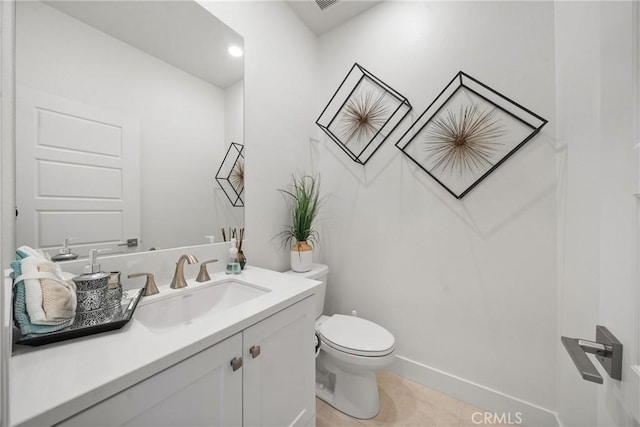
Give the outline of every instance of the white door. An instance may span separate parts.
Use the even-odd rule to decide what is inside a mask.
[[[244,353],[243,376],[243,417],[245,426],[283,427],[290,426],[305,426],[315,415],[315,378],[314,333],[315,326],[313,297],[309,297],[245,330],[243,338]]]
[[[24,87],[18,86],[16,96],[16,147],[17,239],[18,243],[55,252],[55,248],[60,247],[65,237],[76,238],[73,251],[84,257],[90,248],[109,248],[113,254],[137,249],[120,245],[129,239],[140,239],[140,176],[139,171],[140,129],[137,121],[124,115]]]
[[[566,24],[576,23],[576,36],[565,31],[562,55],[568,55],[569,59],[560,59],[558,90],[560,94],[559,114],[566,119],[558,123],[561,138],[566,141],[568,161],[563,170],[569,178],[562,181],[561,192],[567,217],[560,238],[568,236],[570,242],[560,254],[560,264],[566,259],[564,270],[565,283],[561,291],[560,334],[592,341],[596,341],[596,324],[606,327],[623,345],[620,380],[612,379],[594,357],[588,356],[602,376],[602,384],[583,381],[565,351],[561,348],[558,412],[564,425],[615,426],[635,425],[640,421],[640,235],[640,45],[640,8],[638,2],[558,2],[556,20],[561,35]]]
[[[640,108],[640,63],[640,8],[632,2],[622,2],[602,7],[601,12],[603,47],[600,52],[602,64],[600,72],[602,81],[601,100],[601,162],[600,213],[601,217],[600,256],[599,324],[606,326],[624,345],[621,382],[607,380],[602,387],[598,387],[598,424],[602,426],[631,424],[630,415],[640,422],[640,373],[637,366],[640,362],[639,346],[640,342],[640,269],[640,207],[639,152],[640,136],[638,132]]]

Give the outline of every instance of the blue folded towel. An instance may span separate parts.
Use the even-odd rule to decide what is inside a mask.
[[[72,324],[73,318],[66,322],[56,325],[38,325],[32,324],[26,309],[26,296],[23,280],[14,284],[14,299],[13,303],[14,311],[14,318],[23,335],[33,335],[44,334],[57,331],[66,328]],[[12,278],[17,278],[22,274],[21,265],[21,260],[29,256],[20,250],[16,250],[16,260],[11,263],[13,271]]]

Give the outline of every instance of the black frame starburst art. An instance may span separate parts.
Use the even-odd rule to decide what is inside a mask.
[[[243,153],[244,147],[242,144],[232,142],[228,149],[226,154],[219,168],[215,178],[219,185],[231,203],[235,207],[244,207],[243,195],[244,187],[244,157]]]
[[[451,194],[458,199],[463,197],[541,130],[548,121],[461,71],[460,71],[442,91],[398,141],[396,145],[399,149],[447,190]]]
[[[315,123],[355,162],[364,165],[373,155],[412,108],[407,98],[400,94],[361,66],[355,63],[330,100]]]

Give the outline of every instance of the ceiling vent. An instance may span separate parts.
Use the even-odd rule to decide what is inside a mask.
[[[319,8],[323,11],[329,7],[333,5],[339,1],[337,0],[315,0],[315,1]]]

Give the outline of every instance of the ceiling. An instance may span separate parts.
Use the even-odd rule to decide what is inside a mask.
[[[314,0],[290,0],[286,2],[290,7],[309,29],[319,36],[342,24],[372,7],[380,3],[383,0],[339,0],[332,5],[322,10]]]
[[[231,44],[243,47],[243,38],[236,33],[197,3],[180,1],[73,1],[50,0],[45,3],[103,32],[220,88],[226,88],[243,78],[243,58],[235,58],[230,56],[227,50]]]
[[[243,74],[243,58],[232,58],[226,50],[232,43],[243,47],[243,41],[241,37],[195,2],[173,1],[86,1],[44,0],[47,4],[103,32],[221,88],[226,88],[241,79]],[[383,0],[339,0],[322,11],[314,0],[287,0],[286,3],[309,29],[319,36],[344,23],[381,2]]]

